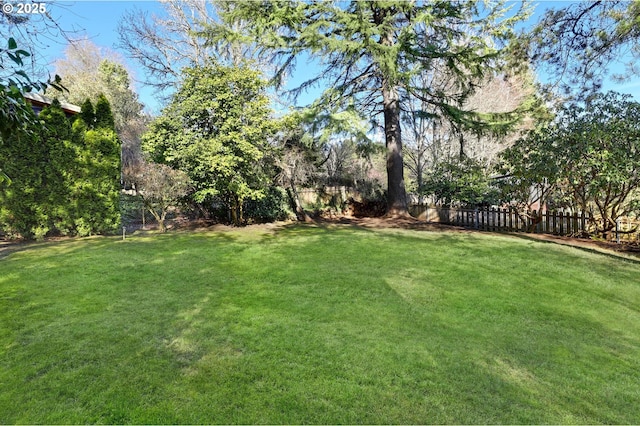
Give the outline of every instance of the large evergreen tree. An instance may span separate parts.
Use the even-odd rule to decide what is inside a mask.
[[[249,22],[250,37],[247,41],[257,42],[275,54],[275,58],[281,60],[279,78],[291,70],[301,54],[310,55],[320,66],[316,75],[302,85],[300,90],[318,83],[328,83],[328,88],[322,96],[322,102],[339,108],[355,103],[362,113],[384,116],[384,128],[387,151],[388,215],[408,215],[403,172],[402,141],[400,121],[400,96],[413,96],[436,108],[436,113],[447,117],[464,127],[482,124],[480,119],[461,107],[480,79],[502,67],[506,43],[512,38],[515,23],[524,17],[522,11],[510,12],[503,2],[487,3],[472,1],[357,1],[345,2],[323,1],[275,1],[265,2],[243,1],[234,3],[223,16],[227,23]],[[445,92],[413,84],[415,75],[428,71],[437,65],[455,76],[455,90]],[[237,42],[239,34],[213,27],[210,34],[213,41],[225,38]]]

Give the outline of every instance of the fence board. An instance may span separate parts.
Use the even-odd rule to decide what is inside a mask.
[[[440,222],[487,231],[525,232],[529,230],[537,213],[536,210],[523,217],[512,208],[492,208],[494,207],[471,209],[437,208],[422,206],[412,206],[413,211],[428,218],[432,218]],[[584,212],[546,211],[540,215],[540,220],[531,231],[538,233],[545,233],[557,235],[572,236],[586,235],[593,220]],[[614,238],[619,237],[621,241],[640,242],[640,222],[627,218],[621,218],[619,222],[620,233],[612,232]]]

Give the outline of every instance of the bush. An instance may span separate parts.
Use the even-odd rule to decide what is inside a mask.
[[[263,223],[289,219],[292,215],[288,205],[288,197],[286,191],[280,187],[269,187],[266,191],[266,195],[262,199],[256,200],[247,200],[244,204],[244,212],[247,219],[254,222]]]
[[[447,207],[454,205],[458,206],[471,207],[485,206],[495,204],[499,198],[499,191],[494,185],[489,175],[479,163],[469,158],[461,162],[455,161],[448,161],[438,164],[432,172],[428,174],[420,191],[423,195],[433,197],[435,204]]]

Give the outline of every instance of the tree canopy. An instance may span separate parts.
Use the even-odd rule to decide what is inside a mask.
[[[558,113],[554,121],[529,134],[503,153],[507,194],[506,201],[522,201],[525,205],[535,200],[541,205],[547,204],[551,207],[570,207],[576,210],[587,211],[597,218],[596,231],[606,236],[615,226],[616,219],[632,212],[637,206],[640,181],[640,104],[631,100],[630,96],[611,92],[595,95],[585,103],[575,102],[568,103]],[[536,188],[535,194],[537,199],[531,200],[532,188]]]
[[[486,125],[492,121],[460,108],[479,82],[484,76],[504,69],[508,43],[513,38],[515,24],[525,16],[523,10],[513,11],[503,3],[487,5],[473,1],[450,2],[446,1],[428,2],[384,1],[320,2],[284,1],[262,2],[237,2],[222,15],[227,23],[250,23],[243,28],[249,32],[247,40],[258,43],[273,54],[280,65],[276,78],[277,82],[290,71],[304,53],[315,60],[320,65],[317,73],[300,86],[297,92],[320,82],[329,83],[320,100],[325,104],[339,109],[355,103],[360,112],[383,116],[387,159],[388,209],[390,215],[407,215],[406,189],[404,184],[400,108],[401,96],[411,96],[423,100],[436,108],[437,113],[449,117],[462,126]],[[414,84],[414,76],[432,69],[438,64],[455,76],[455,90],[445,92]],[[209,32],[213,39],[237,40],[243,35],[216,27]]]
[[[186,171],[193,183],[195,201],[204,204],[210,204],[216,199],[221,200],[229,207],[235,224],[243,222],[243,200],[260,198],[264,195],[265,181],[262,165],[268,146],[268,138],[275,130],[268,99],[265,93],[265,84],[259,77],[259,73],[246,67],[230,67],[211,62],[205,65],[184,69],[184,81],[160,116],[150,126],[149,132],[143,136],[143,147],[155,162],[167,164],[176,169]]]
[[[625,78],[639,74],[638,61],[640,57],[640,1],[614,1],[593,1],[575,2],[560,8],[547,10],[533,31],[525,35],[530,45],[531,57],[540,68],[544,68],[560,82],[566,91],[583,92],[593,92],[600,89],[603,77],[607,74],[607,67],[614,61],[625,62],[626,71],[616,77]]]

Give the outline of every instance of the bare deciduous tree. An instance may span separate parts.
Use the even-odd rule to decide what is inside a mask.
[[[510,146],[521,135],[521,131],[531,126],[531,120],[528,114],[531,109],[534,87],[532,78],[526,73],[509,76],[493,76],[478,84],[476,91],[463,102],[463,109],[479,115],[509,113],[509,121],[505,121],[504,125],[493,128],[465,128],[458,123],[454,123],[438,115],[436,110],[420,100],[404,100],[403,133],[407,141],[406,165],[418,193],[423,185],[426,171],[434,169],[438,164],[452,160],[461,162],[469,158],[488,169],[494,165],[500,152]],[[420,83],[444,92],[456,91],[451,79],[443,71],[419,76]],[[513,111],[523,111],[516,116]],[[420,197],[419,202],[424,202]]]
[[[281,171],[278,177],[278,181],[286,190],[293,208],[294,207],[296,216],[299,221],[308,222],[312,221],[310,217],[306,212],[303,207],[299,197],[298,188],[308,183],[317,172],[317,166],[309,159],[309,155],[303,149],[296,147],[287,147],[277,160],[277,164]]]
[[[513,122],[507,124],[496,133],[488,132],[464,132],[464,155],[480,162],[489,167],[494,164],[500,152],[510,146],[521,136],[523,131],[532,127],[531,111],[531,104],[535,91],[532,74],[526,73],[511,75],[499,75],[485,80],[466,103],[466,107],[481,114],[492,113],[498,114],[513,111],[520,111]]]
[[[239,65],[250,59],[256,60],[256,48],[239,41],[220,43],[211,42],[212,34],[220,29],[218,18],[220,11],[232,8],[234,4],[224,1],[188,0],[160,0],[164,10],[164,15],[153,14],[137,9],[128,10],[122,18],[119,27],[119,47],[128,52],[130,56],[142,66],[146,72],[143,83],[155,88],[160,97],[168,97],[180,81],[180,71],[187,66],[203,66],[208,58],[215,58],[223,64]],[[260,68],[264,72],[269,69],[268,63],[261,63]],[[240,30],[241,23],[235,23],[235,29]]]
[[[184,172],[173,169],[166,165],[147,162],[141,162],[136,165],[126,169],[125,178],[135,189],[136,193],[141,199],[145,207],[155,218],[161,231],[165,233],[166,229],[165,221],[167,214],[170,208],[175,206],[181,197],[186,196],[190,189],[190,182],[188,177]]]
[[[24,58],[24,63],[19,67],[28,73],[31,78],[43,80],[50,78],[45,52],[50,49],[51,44],[61,43],[55,40],[63,40],[70,41],[79,29],[62,27],[59,22],[60,14],[65,13],[68,6],[61,2],[48,1],[34,2],[12,2],[0,0],[0,23],[0,39],[4,48],[9,38],[15,39],[21,50],[28,51],[29,55]],[[0,79],[5,80],[8,73],[13,73],[17,69],[6,67],[0,70]],[[33,13],[24,13],[29,11]]]

